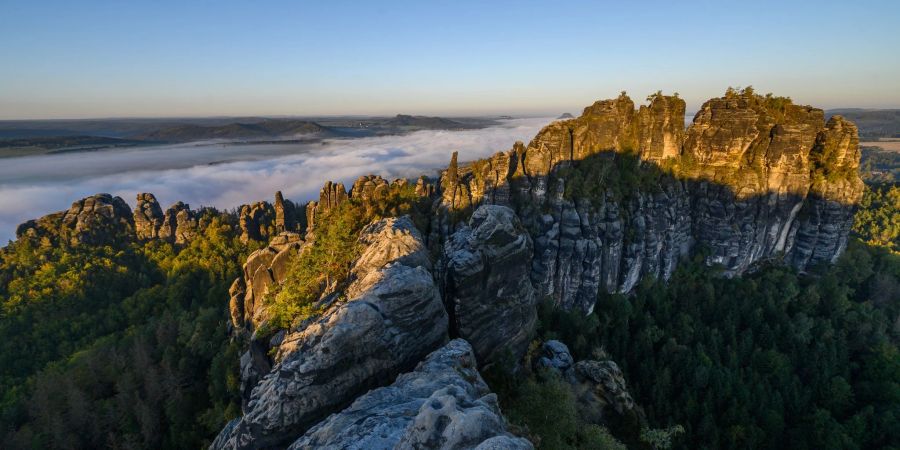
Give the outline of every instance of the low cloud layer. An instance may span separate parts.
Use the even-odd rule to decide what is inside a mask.
[[[67,208],[76,200],[95,193],[106,192],[120,196],[133,206],[138,192],[153,192],[164,208],[180,199],[193,207],[210,206],[225,209],[260,200],[272,201],[275,191],[281,190],[287,198],[299,202],[315,199],[325,180],[340,181],[348,185],[360,175],[378,174],[388,178],[436,174],[435,170],[446,166],[453,151],[459,151],[461,161],[473,159],[510,149],[516,140],[528,141],[551,118],[509,120],[501,126],[465,131],[422,131],[400,136],[375,137],[350,140],[332,140],[313,144],[222,145],[184,145],[16,158],[0,160],[0,243],[13,238],[16,226],[24,221]]]

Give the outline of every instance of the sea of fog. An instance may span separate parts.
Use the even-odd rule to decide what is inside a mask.
[[[137,192],[154,193],[163,208],[179,200],[194,207],[209,206],[225,209],[260,200],[273,201],[275,191],[281,190],[286,198],[299,202],[316,199],[325,180],[344,182],[348,187],[359,175],[376,174],[389,178],[436,174],[438,169],[446,166],[453,151],[458,151],[460,161],[471,160],[509,149],[516,140],[528,142],[551,117],[504,120],[501,125],[477,130],[451,131],[421,131],[399,136],[388,136],[353,139],[332,139],[314,143],[261,144],[186,144],[46,155],[0,159],[0,244],[14,238],[15,227],[24,221],[67,208],[76,200],[92,194],[104,192],[123,197],[133,208]]]

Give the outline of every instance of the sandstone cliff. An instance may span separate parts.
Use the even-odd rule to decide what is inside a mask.
[[[518,142],[512,149],[461,167],[453,156],[449,168],[442,173],[431,239],[438,242],[449,238],[479,204],[498,204],[513,208],[533,238],[534,252],[530,278],[538,296],[565,307],[591,311],[598,292],[629,292],[642,277],[669,278],[680,260],[697,249],[704,252],[707,263],[722,265],[729,276],[742,273],[760,260],[783,259],[800,270],[834,259],[843,251],[862,184],[856,172],[859,156],[856,127],[837,116],[825,124],[823,110],[792,104],[789,99],[757,95],[748,89],[706,102],[687,129],[683,128],[685,104],[680,98],[655,94],[638,110],[626,95],[592,104],[578,118],[552,122],[527,145]]]
[[[352,268],[352,280],[342,296],[336,296],[319,318],[285,334],[278,346],[276,361],[270,372],[264,373],[252,389],[242,417],[225,428],[213,444],[213,448],[249,449],[266,448],[288,444],[330,413],[343,408],[368,389],[382,385],[402,371],[408,370],[447,340],[447,316],[431,272],[431,266],[422,237],[407,217],[377,221],[363,230],[359,241],[367,247]]]

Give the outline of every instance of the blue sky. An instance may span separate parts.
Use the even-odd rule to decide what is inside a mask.
[[[611,97],[626,89],[637,101],[657,90],[680,92],[692,110],[708,97],[720,95],[727,86],[752,86],[821,107],[900,107],[900,1],[595,2],[458,1],[365,2],[199,1],[0,1],[0,119],[135,116],[377,114],[575,113],[595,99]]]

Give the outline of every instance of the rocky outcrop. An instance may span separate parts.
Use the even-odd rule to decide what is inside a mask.
[[[242,276],[234,281],[229,291],[230,298],[229,307],[231,314],[232,323],[237,330],[244,330],[251,333],[270,317],[266,306],[265,298],[275,286],[282,283],[287,276],[289,270],[292,257],[301,251],[303,242],[298,233],[284,232],[273,238],[267,246],[250,254],[242,268]]]
[[[626,95],[592,104],[579,118],[549,123],[527,146],[518,143],[509,151],[462,166],[454,157],[440,179],[440,200],[436,203],[432,240],[440,243],[450,238],[480,204],[511,205],[533,238],[534,254],[530,276],[538,298],[549,298],[566,308],[591,312],[598,292],[630,292],[641,278],[669,279],[679,261],[698,246],[706,250],[708,265],[721,265],[727,275],[741,274],[759,261],[781,257],[800,270],[837,257],[844,249],[855,203],[863,189],[856,172],[858,149],[855,127],[838,117],[825,124],[822,110],[792,104],[789,99],[757,95],[745,89],[705,103],[688,129],[683,128],[684,102],[676,97],[657,94],[637,110]]]
[[[431,264],[421,236],[408,217],[381,220],[366,227],[361,234],[360,243],[366,247],[351,269],[351,280],[342,295],[334,295],[320,317],[285,335],[278,347],[275,365],[253,389],[243,415],[220,433],[212,448],[265,448],[287,445],[324,417],[349,405],[356,397],[370,389],[388,384],[398,374],[408,370],[447,340],[447,316],[431,273]]]
[[[249,205],[243,205],[240,210],[239,217],[239,225],[241,230],[241,234],[240,238],[242,242],[257,241],[264,241],[275,234],[276,222],[276,209],[267,202],[257,202]]]
[[[280,190],[275,193],[274,213],[275,212],[275,233],[290,232],[294,232],[298,230],[298,226],[296,218],[296,205],[289,200],[285,200]]]
[[[153,194],[149,193],[137,193],[136,206],[133,216],[135,227],[135,232],[138,239],[143,240],[155,239],[159,237],[159,232],[164,220],[164,216],[159,204]]]
[[[312,201],[307,204],[306,211],[307,233],[311,232],[315,229],[316,223],[316,218],[320,216],[329,210],[336,207],[341,203],[348,199],[347,191],[342,183],[334,183],[327,181],[321,190],[318,202]]]
[[[633,410],[635,404],[628,391],[622,372],[614,361],[589,361],[578,361],[566,376],[573,383],[576,396],[583,417],[590,422],[599,423],[603,420],[604,410],[608,406],[618,414],[622,415]]]
[[[544,343],[541,348],[541,353],[535,364],[539,368],[553,372],[571,385],[578,405],[579,413],[587,422],[599,424],[606,423],[609,415],[630,416],[639,421],[639,413],[633,400],[628,391],[624,376],[616,363],[610,360],[600,361],[588,360],[575,362],[566,345],[559,341],[552,340]]]
[[[811,172],[813,180],[808,199],[803,205],[792,225],[790,236],[792,240],[788,257],[794,267],[809,267],[817,264],[834,262],[846,247],[849,233],[853,223],[854,209],[846,206],[856,204],[862,197],[863,184],[857,175],[859,166],[860,155],[857,126],[837,114],[829,120],[824,131],[819,133],[810,157],[813,167]]]
[[[470,341],[481,363],[495,362],[505,351],[511,351],[516,361],[525,353],[537,321],[536,300],[528,274],[533,251],[530,237],[512,209],[497,205],[483,205],[473,213],[468,224],[455,232],[446,243],[441,265],[438,272],[443,281],[443,294],[451,319],[452,334]]]
[[[191,210],[189,205],[179,201],[167,209],[164,216],[162,226],[160,227],[158,235],[160,239],[167,240],[176,244],[187,244],[199,232],[199,226],[196,214]]]
[[[123,239],[127,240],[131,238],[134,228],[132,213],[130,208],[123,199],[106,194],[97,194],[72,203],[71,207],[62,215],[59,234],[73,245],[83,244],[90,245],[101,245],[111,243]],[[19,235],[25,232],[21,229]]]
[[[415,192],[417,196],[422,197],[432,197],[435,193],[436,189],[434,184],[428,180],[425,176],[420,176],[417,180],[415,188]]]
[[[478,372],[474,352],[470,345],[462,339],[456,339],[431,354],[416,367],[415,371],[401,375],[389,386],[373,390],[355,400],[348,408],[327,418],[308,431],[288,448],[294,450],[331,448],[367,450],[392,449],[533,449],[527,440],[510,435],[506,430],[505,421],[499,410],[496,395],[492,394]]]

